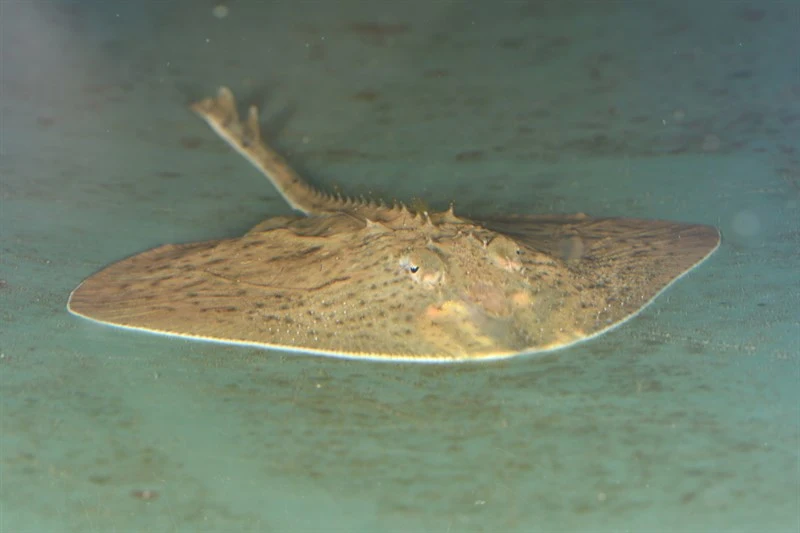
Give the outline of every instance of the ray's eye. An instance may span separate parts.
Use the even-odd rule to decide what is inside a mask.
[[[412,280],[427,287],[434,287],[439,285],[445,280],[445,264],[441,257],[433,251],[428,249],[418,249],[410,251],[399,260],[400,267],[408,273]]]

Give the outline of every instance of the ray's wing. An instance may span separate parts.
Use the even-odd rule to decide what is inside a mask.
[[[593,313],[597,320],[585,323],[585,332],[588,338],[620,324],[636,314],[675,281],[700,264],[716,250],[720,243],[720,232],[713,226],[631,218],[593,218],[579,214],[572,215],[512,216],[480,219],[479,224],[496,232],[505,234],[532,249],[560,259],[570,270],[580,291],[587,320]]]
[[[436,303],[437,293],[412,283],[390,266],[394,240],[383,238],[351,217],[345,216],[267,221],[241,238],[184,245],[165,245],[118,262],[89,277],[71,294],[68,307],[72,313],[98,322],[130,329],[217,342],[333,355],[414,360],[421,356],[432,357],[436,350],[416,333],[414,320]]]

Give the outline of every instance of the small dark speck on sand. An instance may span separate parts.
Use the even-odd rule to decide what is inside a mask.
[[[181,176],[181,172],[169,171],[158,171],[157,176],[162,178],[169,179],[177,178]]]
[[[144,501],[152,501],[157,500],[159,496],[158,492],[152,490],[148,490],[135,490],[131,492],[131,496],[137,499]]]
[[[466,162],[482,160],[485,155],[483,151],[479,150],[473,150],[469,151],[462,152],[456,155],[456,160],[462,162]]]
[[[739,18],[749,22],[756,22],[760,21],[764,18],[766,14],[766,10],[758,8],[750,7],[743,7],[739,12]]]
[[[196,137],[184,137],[179,140],[182,146],[187,149],[195,149],[199,147],[203,144],[203,139]]]

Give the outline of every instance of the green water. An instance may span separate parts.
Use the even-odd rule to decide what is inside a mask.
[[[796,531],[800,525],[800,321],[800,144],[800,4],[793,2],[421,2],[229,2],[227,15],[205,2],[0,1],[0,532],[211,531],[339,532]],[[554,354],[479,365],[439,366],[357,362],[221,346],[116,330],[77,319],[65,311],[67,295],[80,281],[106,264],[159,244],[237,236],[265,217],[290,213],[278,193],[184,107],[223,83],[263,109],[263,124],[273,143],[314,183],[352,193],[455,206],[463,214],[571,212],[670,219],[718,225],[724,236],[721,249],[630,323],[596,340]]]

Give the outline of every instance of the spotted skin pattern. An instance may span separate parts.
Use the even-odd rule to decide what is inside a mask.
[[[72,313],[105,324],[171,336],[348,358],[429,362],[490,360],[563,348],[606,332],[636,315],[673,282],[705,260],[719,246],[720,234],[714,227],[663,221],[571,215],[505,216],[473,220],[455,215],[454,211],[431,212],[331,195],[313,188],[261,139],[257,108],[251,107],[244,121],[240,120],[232,92],[222,87],[217,96],[196,103],[191,107],[228,143],[270,179],[289,204],[306,216],[268,218],[240,238],[178,245],[168,244],[120,261],[89,277],[71,294],[68,307]]]

